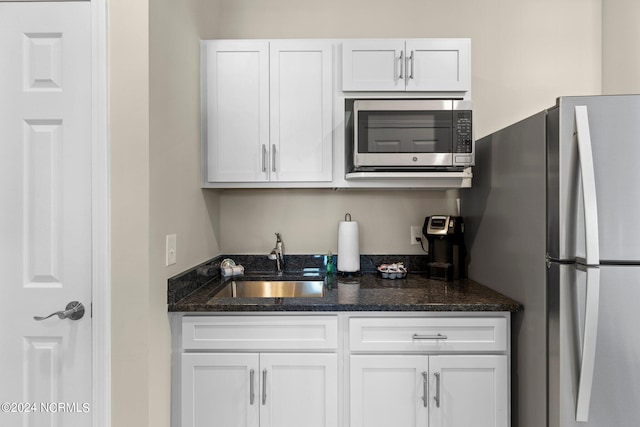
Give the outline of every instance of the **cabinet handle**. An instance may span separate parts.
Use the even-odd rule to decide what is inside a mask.
[[[266,155],[266,146],[264,143],[262,146],[262,172],[266,172],[267,171],[266,160],[267,156]]]
[[[411,51],[410,57],[408,58],[410,61],[411,65],[409,78],[412,79],[414,79],[414,51]]]
[[[267,396],[266,391],[267,371],[265,368],[262,373],[262,405],[265,405]]]
[[[423,405],[426,409],[428,406],[428,372],[422,372],[423,382],[423,395],[422,399],[423,401]]]
[[[272,171],[275,172],[276,172],[276,146],[274,143],[272,146]]]
[[[399,79],[404,79],[404,68],[403,51],[401,51],[399,56],[400,70]]]
[[[250,372],[250,405],[252,405],[254,404],[255,396],[254,383],[255,373],[254,369],[251,369]]]
[[[447,335],[443,335],[439,333],[436,335],[423,335],[415,334],[411,337],[415,340],[440,340],[440,339],[444,340],[448,339]]]
[[[436,407],[439,408],[440,406],[440,373],[436,372],[434,374],[436,381],[436,393],[434,397],[434,399],[436,403]]]

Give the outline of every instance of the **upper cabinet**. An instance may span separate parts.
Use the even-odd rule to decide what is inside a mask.
[[[471,101],[470,66],[470,39],[440,39],[346,39],[202,40],[201,45],[201,77],[202,88],[201,111],[202,166],[201,185],[205,188],[421,188],[444,189],[470,187],[472,175],[470,167],[461,172],[449,171],[353,173],[350,165],[353,140],[349,130],[351,115],[349,108],[355,98],[453,98]]]
[[[323,182],[333,180],[332,70],[333,48],[332,42],[308,40],[251,41],[244,40],[211,40],[202,42],[203,66],[203,118],[206,125],[203,129],[205,183]]]
[[[206,95],[203,99],[203,109],[206,126],[203,130],[206,140],[203,147],[206,152],[206,176],[208,182],[241,182],[264,181],[269,180],[268,157],[268,150],[270,146],[269,131],[269,43],[262,41],[205,41],[203,45],[203,84]]]
[[[454,92],[464,93],[471,90],[471,46],[470,39],[438,39],[362,39],[345,40],[342,45],[343,73],[342,87],[344,91],[387,91]]]

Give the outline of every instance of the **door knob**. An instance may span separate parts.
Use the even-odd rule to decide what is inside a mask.
[[[68,318],[72,320],[78,320],[83,317],[85,312],[85,308],[83,304],[77,301],[73,301],[68,303],[64,311],[58,311],[51,314],[45,317],[39,316],[33,316],[34,320],[41,321],[49,318],[56,315],[61,319],[65,319]]]

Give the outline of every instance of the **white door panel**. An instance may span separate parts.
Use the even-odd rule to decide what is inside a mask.
[[[324,41],[297,41],[274,41],[270,43],[270,108],[271,156],[271,181],[332,181],[332,100],[331,96],[332,82],[332,43]]]
[[[209,168],[207,178],[211,182],[253,182],[268,181],[269,137],[269,44],[264,41],[216,41],[203,41],[203,58],[206,62],[205,81],[207,100],[206,108],[207,156]]]
[[[4,3],[0,4],[0,143],[0,198],[3,208],[0,214],[0,269],[4,279],[0,286],[3,296],[0,300],[0,335],[3,339],[3,350],[0,355],[0,402],[16,403],[11,409],[0,412],[0,425],[85,427],[91,425],[91,255],[92,251],[91,230],[91,42],[89,2],[55,3]],[[69,301],[81,301],[87,308],[87,314],[77,321],[55,317],[36,322],[32,316],[45,316],[65,308]]]
[[[508,365],[507,356],[501,355],[444,355],[430,357],[429,365],[430,369],[429,400],[430,407],[429,414],[429,427],[435,427],[509,427],[509,394],[506,386],[508,375]]]
[[[424,355],[352,355],[350,359],[350,427],[385,427],[389,426],[402,427],[419,427],[428,425],[428,398],[428,392],[425,381],[425,377],[429,370],[429,358]]]
[[[264,353],[260,355],[261,387],[260,427],[296,427],[302,425],[309,427],[331,427],[338,425],[338,409],[337,386],[338,371],[336,354],[306,354],[298,353],[290,354],[282,353],[276,354]]]

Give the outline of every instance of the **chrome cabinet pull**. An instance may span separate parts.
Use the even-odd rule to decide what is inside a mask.
[[[415,340],[440,340],[440,339],[444,340],[448,339],[448,336],[439,333],[435,335],[425,335],[413,334],[412,338]]]
[[[426,372],[422,372],[423,382],[423,395],[422,399],[423,401],[423,405],[426,409],[428,406],[428,372],[424,371]]]
[[[434,375],[436,379],[436,393],[434,397],[434,399],[436,403],[436,407],[440,408],[440,373],[436,372]]]
[[[266,172],[267,171],[266,160],[267,156],[266,155],[266,146],[264,143],[262,146],[262,172]]]
[[[400,66],[400,70],[399,79],[404,79],[404,70],[403,51],[401,51],[400,54],[399,58]]]
[[[265,405],[266,403],[267,395],[266,391],[267,371],[265,368],[262,373],[263,374],[262,383],[262,405]]]
[[[252,405],[254,404],[255,396],[254,383],[255,373],[254,369],[251,369],[250,372],[250,405]]]
[[[272,171],[275,172],[276,172],[276,146],[274,143],[272,146]]]
[[[83,317],[85,312],[85,308],[83,304],[77,301],[73,301],[68,303],[64,311],[58,311],[51,314],[45,317],[39,316],[33,316],[34,320],[41,321],[49,318],[53,316],[57,316],[61,319],[65,319],[78,320]]]
[[[411,65],[409,78],[412,79],[414,79],[414,51],[411,51],[410,57],[408,58],[410,61]]]

